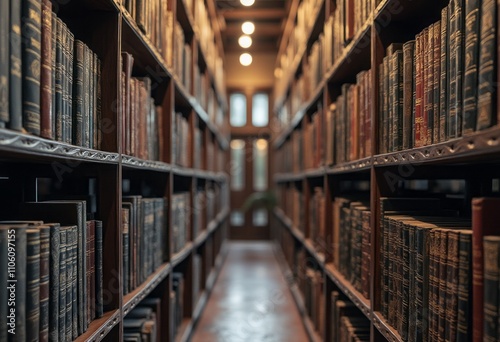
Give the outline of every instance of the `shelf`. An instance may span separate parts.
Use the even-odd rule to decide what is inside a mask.
[[[202,231],[195,239],[193,244],[195,249],[196,248],[198,247],[205,242],[209,235],[213,233],[219,226],[225,218],[229,213],[229,208],[226,207],[226,208],[217,215],[216,218],[210,221],[205,230]]]
[[[109,332],[113,327],[119,323],[120,319],[120,310],[116,310],[107,312],[101,317],[91,322],[87,331],[78,337],[74,342],[84,342],[82,341],[90,342],[94,342],[101,341]]]
[[[191,243],[193,242],[188,242],[180,251],[172,256],[171,261],[171,267],[173,268],[177,266],[179,264],[186,259],[187,256],[191,253],[193,244]]]
[[[435,14],[440,14],[440,9],[450,2],[447,0],[426,0],[422,1],[402,0],[382,0],[375,10],[374,20],[377,24],[379,33],[383,29],[389,26],[391,22],[405,22],[413,20],[413,21],[417,20],[422,21],[422,17],[429,17],[429,15],[433,13],[436,8],[438,9]]]
[[[302,232],[301,232],[296,228],[293,225],[292,221],[284,214],[283,210],[279,208],[275,208],[274,211],[275,214],[290,231],[294,237],[298,240],[304,245],[305,245],[305,239]]]
[[[325,270],[327,275],[347,297],[352,301],[365,316],[369,319],[371,318],[370,300],[366,299],[360,292],[355,289],[352,285],[334,266],[334,265],[329,263],[325,266]]]
[[[318,25],[318,18],[324,6],[325,1],[321,0],[313,15],[313,23],[307,30],[305,34],[305,40],[306,44],[304,44],[298,49],[300,49],[294,58],[290,68],[286,72],[285,81],[280,81],[284,83],[281,83],[286,85],[276,97],[275,105],[274,107],[275,111],[282,106],[286,98],[286,94],[291,83],[300,65],[303,58],[307,51],[307,46],[316,25]]]
[[[304,174],[303,172],[300,172],[296,173],[286,173],[276,174],[274,177],[275,182],[280,183],[288,182],[299,181],[303,179],[304,178]]]
[[[494,127],[484,131],[477,132],[472,135],[428,146],[411,149],[402,151],[376,155],[373,162],[375,167],[388,166],[396,166],[404,164],[410,164],[415,166],[423,164],[428,164],[459,163],[475,161],[491,161],[492,156],[499,160],[498,154],[500,151],[500,127]]]
[[[371,168],[373,162],[371,157],[365,158],[332,166],[327,169],[327,174],[341,174],[355,172],[369,171]]]
[[[208,301],[208,298],[207,291],[205,290],[201,292],[201,293],[198,297],[198,299],[196,303],[196,305],[193,311],[193,317],[194,325],[196,325],[196,323],[200,317],[202,312]]]
[[[286,140],[288,136],[289,136],[302,120],[308,111],[318,100],[323,91],[324,83],[323,79],[314,91],[313,91],[312,95],[307,102],[306,101],[297,112],[292,120],[286,129],[281,133],[277,137],[274,142],[274,147],[279,148]]]
[[[49,161],[56,159],[69,162],[73,165],[72,161],[93,162],[97,163],[114,164],[118,165],[119,159],[119,154],[90,149],[77,146],[47,139],[36,136],[0,128],[0,152],[7,152],[3,157],[22,159],[30,158],[30,160]]]
[[[129,293],[124,296],[123,301],[123,315],[125,316],[138,304],[156,288],[160,282],[164,280],[170,272],[171,268],[169,263],[164,263],[138,287]]]
[[[374,312],[372,317],[372,321],[374,325],[381,334],[386,338],[388,342],[401,342],[403,341],[400,336],[398,332],[391,326],[387,323],[387,321],[383,318],[379,312]]]
[[[162,172],[170,172],[172,168],[170,164],[159,161],[145,160],[138,158],[122,154],[122,166],[125,168],[140,170],[144,170]]]

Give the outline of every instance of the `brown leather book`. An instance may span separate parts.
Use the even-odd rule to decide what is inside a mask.
[[[41,49],[41,73],[40,77],[41,87],[41,95],[40,99],[41,103],[41,136],[45,138],[52,139],[54,138],[52,128],[53,113],[52,102],[52,92],[53,88],[52,71],[52,14],[52,4],[50,0],[42,0],[42,25],[41,38],[42,42]]]

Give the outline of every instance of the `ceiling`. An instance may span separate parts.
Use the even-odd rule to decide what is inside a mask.
[[[242,5],[239,0],[216,0],[216,8],[218,13],[224,49],[225,53],[243,52],[245,50],[252,52],[268,52],[276,54],[279,48],[279,41],[284,28],[284,23],[290,0],[256,0],[252,6],[247,7]],[[238,43],[238,38],[243,34],[241,28],[242,23],[249,20],[255,24],[255,32],[251,35],[253,42],[251,47],[247,49],[241,48]]]

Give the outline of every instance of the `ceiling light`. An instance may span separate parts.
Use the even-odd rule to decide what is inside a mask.
[[[246,35],[251,35],[255,30],[255,26],[251,21],[247,21],[242,24],[242,29],[243,33],[248,34]]]
[[[252,45],[252,41],[251,37],[246,35],[242,35],[238,40],[239,45],[243,48],[247,48],[251,46]]]
[[[254,4],[255,0],[240,0],[241,4],[245,6],[250,6]]]
[[[248,53],[244,53],[240,55],[240,63],[244,66],[249,66],[252,62],[252,56]]]

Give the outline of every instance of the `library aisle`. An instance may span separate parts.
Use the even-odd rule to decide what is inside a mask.
[[[194,342],[275,341],[303,342],[308,340],[302,321],[285,279],[274,254],[272,243],[260,242],[231,242],[226,260],[203,313],[195,329],[192,341]]]

